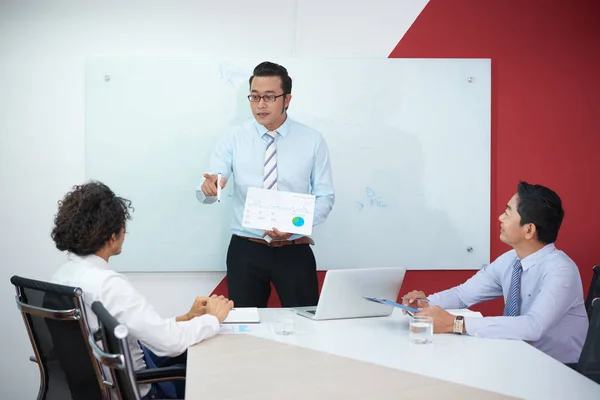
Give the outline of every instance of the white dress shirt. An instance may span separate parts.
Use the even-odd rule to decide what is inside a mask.
[[[521,278],[520,307],[521,312],[519,316],[478,317],[464,317],[467,334],[480,337],[524,340],[545,353],[564,363],[573,363],[578,361],[588,329],[588,319],[584,304],[581,276],[576,264],[563,252],[555,248],[554,244],[548,244],[538,251],[522,259],[521,264],[523,269]],[[474,304],[503,296],[506,302],[510,286],[513,265],[517,259],[516,250],[511,250],[502,255],[463,284],[445,291],[429,296],[430,304],[449,309],[467,308]]]
[[[68,262],[61,266],[51,279],[53,283],[82,288],[89,329],[94,332],[98,327],[98,320],[91,308],[93,301],[100,301],[110,314],[129,329],[128,343],[136,370],[145,369],[146,366],[138,340],[158,356],[176,356],[186,351],[188,347],[217,334],[220,326],[217,317],[210,315],[204,315],[185,322],[178,322],[173,318],[162,318],[142,295],[134,288],[126,277],[110,268],[105,260],[95,255],[81,257],[74,254],[68,254]],[[140,389],[143,397],[149,390],[151,385],[141,385]]]

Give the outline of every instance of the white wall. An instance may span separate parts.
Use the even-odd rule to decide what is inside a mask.
[[[387,57],[426,4],[428,0],[382,0],[346,2],[318,0],[208,1],[52,1],[0,0],[0,222],[1,232],[0,321],[3,332],[1,353],[11,368],[2,368],[2,397],[14,399],[35,398],[38,388],[38,368],[27,360],[32,353],[23,324],[14,304],[14,290],[8,279],[14,274],[46,280],[63,260],[63,255],[55,249],[49,236],[57,201],[74,185],[84,180],[84,60],[90,55],[127,55],[213,57]],[[210,292],[223,277],[223,273],[133,274],[131,280],[163,314],[170,315],[186,312],[193,296]]]

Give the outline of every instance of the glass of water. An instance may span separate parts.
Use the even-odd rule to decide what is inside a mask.
[[[432,342],[433,338],[433,321],[432,317],[426,316],[414,316],[410,318],[409,333],[409,339],[411,343],[418,344],[427,344]]]
[[[294,333],[294,320],[297,312],[293,309],[284,308],[286,309],[279,309],[275,311],[274,333],[281,335],[289,335]]]

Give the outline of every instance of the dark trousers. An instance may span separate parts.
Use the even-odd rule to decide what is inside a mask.
[[[153,383],[150,392],[145,396],[143,400],[158,399],[184,399],[185,391],[185,381],[177,380]],[[159,368],[173,366],[186,367],[187,363],[187,351],[176,357],[159,357],[147,348],[141,345],[146,363],[148,368]]]
[[[315,258],[309,244],[295,244],[277,247],[251,241],[234,235],[231,240],[227,255],[227,274],[228,298],[234,301],[236,307],[266,307],[271,291],[271,282],[273,283],[283,307],[314,306],[318,301],[318,284]]]

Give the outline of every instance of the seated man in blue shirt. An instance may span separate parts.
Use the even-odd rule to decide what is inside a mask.
[[[309,237],[280,231],[275,227],[267,231],[242,227],[242,220],[247,191],[250,187],[316,195],[313,226],[325,221],[334,204],[334,194],[329,155],[326,143],[320,133],[289,118],[287,112],[291,100],[292,80],[284,66],[269,62],[264,62],[256,66],[249,81],[250,87],[249,102],[254,118],[227,132],[217,145],[210,159],[209,169],[196,191],[197,199],[206,205],[217,201],[217,181],[219,172],[223,176],[218,184],[223,188],[233,174],[233,217],[231,225],[232,236],[226,257],[228,294],[238,307],[266,307],[271,291],[271,281],[276,289],[283,307],[310,306],[318,303],[318,284],[315,258],[310,246],[314,241]]]
[[[492,263],[478,272],[470,279],[461,285],[426,297],[422,291],[412,291],[405,296],[404,303],[422,308],[420,315],[433,317],[434,332],[466,334],[481,337],[523,340],[563,363],[573,363],[578,361],[586,337],[588,321],[584,304],[581,276],[576,264],[563,252],[555,248],[554,244],[564,216],[561,200],[555,192],[543,186],[520,182],[516,193],[510,200],[505,211],[499,218],[501,224],[500,239],[514,248],[499,257]],[[502,296],[506,301],[503,316],[482,318],[474,317],[456,317],[443,310],[464,308]]]

